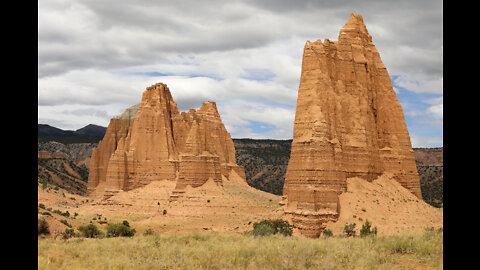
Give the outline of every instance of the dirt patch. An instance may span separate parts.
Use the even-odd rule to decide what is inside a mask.
[[[396,181],[392,179],[391,175],[385,174],[371,182],[358,178],[351,178],[347,179],[347,192],[343,193],[339,196],[340,208],[340,215],[338,221],[334,223],[328,223],[326,228],[331,230],[336,235],[343,234],[343,229],[346,223],[356,223],[357,234],[359,233],[362,224],[367,220],[375,226],[377,226],[379,235],[389,235],[409,231],[423,231],[427,228],[431,227],[438,228],[443,227],[443,209],[433,207],[418,198],[402,186]]]

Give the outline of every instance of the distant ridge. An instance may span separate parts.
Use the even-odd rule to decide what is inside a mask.
[[[106,131],[106,127],[90,124],[84,127],[74,131],[72,130],[64,130],[51,126],[47,124],[38,124],[38,141],[43,142],[51,141],[55,141],[66,144],[75,143],[98,143],[103,137]]]
[[[78,134],[84,135],[91,136],[103,137],[106,131],[106,127],[104,127],[92,124],[90,124],[86,126],[75,131]]]

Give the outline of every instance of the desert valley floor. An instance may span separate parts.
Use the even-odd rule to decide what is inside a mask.
[[[59,221],[64,219],[75,228],[91,222],[103,228],[107,223],[127,221],[141,234],[149,228],[159,233],[212,232],[242,233],[252,229],[253,223],[266,219],[282,218],[283,211],[279,204],[281,197],[255,189],[247,185],[241,178],[234,176],[229,180],[223,179],[224,187],[218,186],[211,181],[198,188],[188,187],[183,197],[175,201],[169,201],[171,193],[174,189],[175,183],[171,181],[155,181],[144,187],[128,191],[123,191],[106,200],[91,198],[73,194],[61,189],[57,190],[50,188],[43,189],[41,185],[38,186],[38,204],[43,204],[45,209],[39,208],[38,218],[45,218],[50,226],[51,234],[47,237],[56,238],[69,227]],[[362,179],[354,178],[348,179],[348,191],[340,196],[341,213],[337,222],[328,224],[326,229],[331,229],[334,235],[341,235],[345,223],[357,223],[357,228],[368,219],[378,230],[378,235],[388,235],[411,231],[423,231],[429,227],[439,228],[443,227],[443,208],[435,208],[420,200],[400,185],[385,175],[370,183]],[[59,214],[67,211],[71,215],[67,218]],[[294,236],[302,237],[299,233],[294,230]],[[47,211],[52,215],[44,215]]]

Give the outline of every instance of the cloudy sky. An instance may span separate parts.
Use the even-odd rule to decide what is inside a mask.
[[[413,147],[430,147],[443,146],[443,3],[438,0],[420,1],[416,0],[400,1],[375,0],[357,1],[293,1],[281,0],[259,1],[242,0],[236,1],[215,0],[207,1],[192,0],[184,1],[139,0],[135,1],[115,0],[43,0],[38,2],[38,122],[65,129],[75,130],[89,124],[107,126],[111,117],[121,114],[125,109],[139,102],[145,88],[157,82],[166,83],[181,111],[199,107],[204,100],[216,101],[222,119],[233,138],[253,138],[292,139],[293,125],[303,50],[306,40],[323,39],[337,40],[340,28],[345,24],[352,12],[361,14],[386,67],[403,108]]]

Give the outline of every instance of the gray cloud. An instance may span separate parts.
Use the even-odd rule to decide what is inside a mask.
[[[130,2],[118,0],[113,3],[106,1],[76,1],[69,5],[48,1],[39,2],[39,77],[61,74],[70,70],[93,68],[107,69],[140,65],[151,62],[165,62],[170,53],[193,54],[262,47],[279,40],[287,40],[293,37],[315,40],[321,38],[336,39],[339,29],[348,18],[350,12],[362,13],[369,29],[379,31],[373,35],[377,45],[382,51],[387,63],[395,70],[397,65],[401,69],[416,67],[424,72],[437,74],[441,72],[439,61],[416,61],[419,57],[434,60],[441,54],[442,34],[442,12],[441,1],[367,1],[347,3],[340,1],[215,1],[208,4],[197,1],[176,1],[174,5],[169,1],[136,1],[134,5]],[[409,57],[412,51],[420,52]],[[405,51],[398,55],[399,49]]]
[[[234,117],[235,113],[248,109],[242,101],[249,100],[261,107],[282,108],[295,105],[301,69],[304,42],[328,38],[336,41],[340,29],[348,19],[351,12],[361,14],[390,75],[397,75],[397,85],[415,93],[443,94],[443,5],[441,1],[372,1],[299,1],[281,0],[259,1],[248,0],[230,1],[166,1],[140,0],[133,2],[124,0],[108,1],[81,0],[73,1],[41,0],[38,4],[38,73],[39,83],[38,96],[39,106],[49,110],[58,105],[126,106],[138,103],[142,92],[146,87],[160,81],[168,84],[180,109],[198,108],[205,99],[231,104],[231,109],[223,107],[226,124],[244,134],[254,134],[252,130],[246,127],[248,116]],[[430,113],[443,116],[443,107],[434,103]],[[265,110],[262,116],[264,121],[278,121]],[[287,136],[291,131],[278,129],[277,136]],[[294,110],[283,112],[287,120],[294,116]],[[87,118],[100,124],[105,118]],[[53,120],[54,114],[47,117]]]

